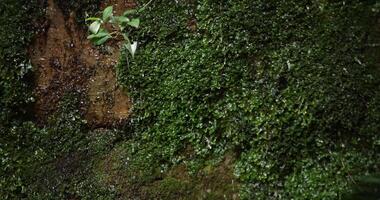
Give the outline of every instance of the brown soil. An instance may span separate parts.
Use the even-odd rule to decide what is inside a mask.
[[[119,57],[119,48],[117,44],[107,46],[101,49],[94,47],[86,38],[87,33],[76,24],[75,19],[75,14],[71,13],[69,17],[65,19],[64,15],[53,0],[48,0],[48,4],[44,26],[44,30],[36,39],[30,50],[32,64],[36,67],[36,90],[35,88],[36,100],[35,111],[39,122],[44,122],[57,108],[58,103],[64,94],[68,92],[78,92],[84,97],[81,102],[84,113],[88,122],[93,125],[98,126],[107,126],[111,124],[125,120],[129,114],[130,103],[129,99],[118,85],[117,82],[114,68]],[[130,6],[125,0],[112,0],[106,5],[114,5],[117,13],[118,13]]]

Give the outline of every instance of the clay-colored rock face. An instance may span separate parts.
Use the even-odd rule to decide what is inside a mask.
[[[98,122],[111,123],[116,120],[116,122],[127,118],[129,113],[129,99],[125,95],[121,89],[117,84],[114,71],[112,68],[107,67],[107,65],[100,65],[96,70],[94,75],[90,78],[88,90],[88,98],[91,103],[88,110],[87,118],[93,121]]]
[[[86,32],[79,29],[75,22],[74,14],[65,19],[63,13],[57,6],[53,0],[48,0],[48,6],[46,16],[45,30],[36,39],[30,50],[32,63],[36,71],[36,87],[35,92],[37,101],[35,110],[40,121],[45,121],[49,115],[55,111],[58,103],[62,96],[67,92],[75,91],[83,94],[82,109],[89,123],[98,126],[104,126],[115,122],[119,122],[127,118],[129,113],[130,103],[128,98],[119,86],[118,88],[114,67],[117,63],[119,56],[119,49],[118,45],[113,45],[106,47],[106,52],[101,52],[90,43],[86,38]],[[123,1],[116,1],[104,5],[114,5],[116,10],[125,10],[125,7],[129,5]]]

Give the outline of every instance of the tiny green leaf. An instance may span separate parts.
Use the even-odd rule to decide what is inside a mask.
[[[90,32],[92,32],[94,34],[98,33],[98,32],[100,28],[101,22],[99,21],[94,21],[89,27]]]
[[[87,39],[88,39],[92,40],[91,39],[104,37],[108,35],[108,36],[112,36],[108,33],[109,32],[103,29],[100,29],[98,33],[96,34],[92,34],[87,37]]]
[[[116,18],[118,24],[121,31],[122,31],[126,28],[127,24],[130,20],[129,18],[122,16],[120,16]]]
[[[128,25],[132,26],[133,27],[138,28],[140,23],[140,22],[139,18],[136,18],[132,19],[129,23],[128,21]]]
[[[130,21],[130,19],[126,17],[122,16],[118,16],[120,17],[117,17],[117,21],[121,23],[131,22]]]
[[[86,18],[85,21],[99,21],[102,19],[95,17],[89,17],[91,18]]]
[[[103,21],[107,21],[113,14],[113,6],[108,6],[103,12]]]
[[[100,45],[104,44],[107,40],[111,38],[111,36],[110,35],[106,35],[106,36],[100,38],[94,41],[95,45]]]
[[[133,9],[129,10],[128,10],[123,13],[124,17],[125,16],[131,15],[137,13],[137,10]]]
[[[88,36],[87,39],[92,39],[97,37],[96,34],[92,34]]]

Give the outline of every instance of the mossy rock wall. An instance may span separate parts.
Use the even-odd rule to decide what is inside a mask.
[[[141,43],[139,51],[129,67],[123,63],[118,68],[125,73],[120,80],[129,90],[133,100],[135,134],[152,154],[166,162],[174,164],[184,162],[191,166],[206,159],[218,157],[231,150],[239,155],[234,172],[244,184],[242,198],[253,199],[328,199],[341,198],[352,176],[378,171],[379,93],[379,82],[378,69],[370,56],[366,53],[373,35],[373,24],[377,19],[379,6],[376,1],[227,1],[204,0],[200,1],[178,1],[174,2],[156,1],[142,17],[143,25],[137,37]],[[183,152],[190,150],[192,156],[183,156]]]
[[[73,90],[61,98],[57,112],[50,116],[45,124],[36,124],[30,107],[33,103],[33,70],[29,62],[27,50],[39,19],[43,18],[45,5],[36,1],[2,0],[0,4],[0,35],[0,157],[0,198],[5,199],[119,199],[133,198],[148,199],[222,199],[342,199],[350,190],[350,186],[358,176],[379,173],[380,131],[380,72],[378,63],[377,30],[373,28],[379,18],[379,2],[375,1],[259,0],[203,0],[153,1],[140,16],[142,27],[130,34],[140,44],[135,58],[127,64],[126,52],[122,52],[119,64],[116,68],[120,84],[129,92],[133,105],[128,124],[113,130],[92,130],[85,121],[78,105],[84,97]],[[75,12],[80,24],[86,12],[92,12],[98,8],[100,1],[57,1],[66,17]],[[149,1],[137,1],[136,6],[142,6]]]

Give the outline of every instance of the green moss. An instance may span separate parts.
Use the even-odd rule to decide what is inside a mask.
[[[124,199],[134,198],[145,199],[208,199],[212,197],[215,199],[231,199],[238,196],[239,185],[233,176],[233,169],[232,162],[228,161],[232,158],[227,158],[222,162],[218,162],[195,174],[191,174],[189,169],[184,164],[170,167],[166,167],[158,162],[148,154],[137,151],[134,141],[130,141],[117,145],[112,151],[103,157],[102,162],[98,163],[95,172],[97,179],[101,185],[114,188],[115,193]]]
[[[0,36],[0,127],[1,134],[0,149],[1,163],[0,195],[2,199],[113,199],[117,198],[166,199],[229,199],[238,198],[236,191],[241,190],[240,199],[339,199],[348,189],[353,177],[378,172],[380,116],[379,72],[369,55],[376,55],[377,50],[367,51],[368,36],[371,26],[370,19],[378,16],[378,4],[374,1],[315,1],[291,0],[287,1],[247,0],[154,1],[141,18],[143,27],[135,34],[140,42],[139,52],[127,68],[124,54],[118,69],[120,83],[128,88],[134,104],[130,125],[125,131],[134,138],[125,140],[118,131],[89,131],[77,104],[81,97],[74,93],[63,98],[58,112],[50,117],[49,123],[40,128],[23,117],[31,100],[29,74],[30,69],[26,49],[30,41],[34,12],[38,7],[36,2],[5,0],[0,3]],[[99,1],[86,1],[80,5],[75,1],[57,1],[64,13],[77,12],[81,22],[85,11],[96,9]],[[226,159],[231,151],[234,159]]]
[[[42,160],[37,161],[30,167],[29,172],[26,177],[29,185],[25,186],[27,199],[65,199],[69,198],[92,199],[114,199],[114,192],[106,186],[100,184],[95,173],[97,164],[103,159],[104,154],[108,152],[113,146],[114,141],[117,139],[117,132],[102,130],[89,131],[80,111],[80,102],[84,99],[79,94],[73,93],[68,93],[62,99],[59,105],[58,111],[49,118],[49,123],[39,132],[45,134],[36,135],[34,146],[40,149],[44,156]]]
[[[161,181],[157,181],[153,186],[149,186],[143,189],[143,193],[146,193],[146,199],[185,199],[190,193],[192,188],[191,187],[191,183],[181,181],[181,180],[176,179],[169,177]]]
[[[25,172],[33,163],[34,159],[40,159],[40,151],[32,145],[34,140],[35,135],[40,133],[38,128],[32,123],[22,121],[30,117],[27,112],[29,109],[29,103],[33,101],[31,94],[30,73],[32,68],[27,57],[27,48],[34,32],[33,21],[40,15],[40,8],[35,0],[27,1],[4,0],[0,2],[0,103],[0,155],[1,159],[0,164],[0,199],[16,199],[21,197],[25,192],[25,179],[23,179]]]
[[[0,33],[0,110],[1,114],[0,118],[1,122],[0,124],[3,125],[15,117],[20,117],[26,114],[27,108],[27,104],[33,101],[30,91],[31,87],[30,73],[32,68],[27,56],[27,48],[34,33],[32,22],[38,17],[40,10],[36,1],[23,1],[5,0],[0,3],[0,27],[2,31]]]
[[[163,163],[195,163],[224,155],[230,149],[239,155],[234,172],[246,186],[242,198],[251,199],[319,198],[312,195],[322,190],[325,198],[339,197],[347,187],[350,177],[346,174],[357,175],[378,171],[378,164],[374,162],[368,165],[357,165],[367,160],[378,160],[378,132],[377,101],[379,76],[366,52],[367,35],[371,29],[371,19],[377,15],[375,2],[353,1],[349,2],[337,1],[218,1],[206,0],[189,2],[181,1],[171,3],[158,1],[153,4],[142,18],[142,28],[138,35],[141,44],[137,56],[128,68],[123,59],[118,69],[122,69],[120,81],[127,86],[134,103],[133,123],[137,142],[145,145],[144,152],[153,155]],[[304,190],[305,197],[297,193],[297,184],[303,185],[301,175],[313,177],[318,172],[324,173]],[[344,156],[341,160],[334,159],[334,154],[360,154],[352,161]],[[334,179],[335,187],[319,187],[316,181],[330,182]],[[321,162],[331,167],[325,171],[319,169]],[[341,170],[341,161],[352,167]],[[344,173],[341,178],[332,175],[334,171]],[[196,21],[196,30],[188,25]],[[285,184],[290,178],[296,180],[291,184]],[[191,148],[191,154],[183,153]],[[358,166],[358,171],[352,166]]]
[[[70,94],[63,98],[58,113],[50,117],[50,122],[39,127],[32,122],[33,118],[32,105],[34,101],[32,94],[32,88],[34,87],[33,70],[28,57],[28,49],[32,39],[38,28],[39,22],[44,13],[44,6],[41,1],[33,0],[5,0],[0,2],[0,125],[0,199],[55,199],[70,198],[78,193],[89,199],[108,192],[99,187],[98,191],[94,191],[95,186],[91,180],[90,171],[93,160],[97,159],[99,153],[108,149],[112,146],[112,138],[85,135],[88,131],[85,122],[77,105],[79,96]],[[112,193],[108,193],[107,197],[112,197]]]

